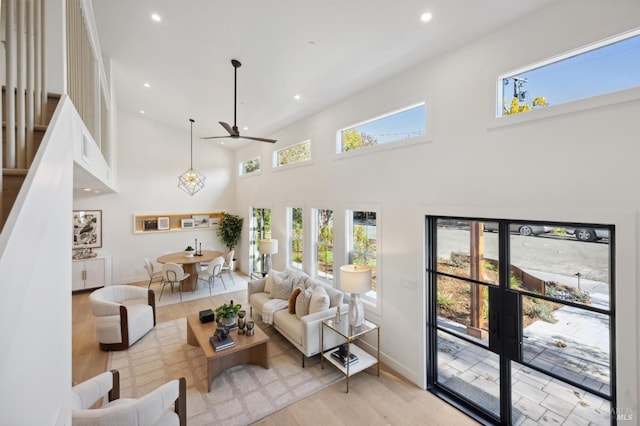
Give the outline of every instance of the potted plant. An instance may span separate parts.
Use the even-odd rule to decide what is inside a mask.
[[[241,235],[243,223],[243,218],[237,215],[223,212],[222,215],[217,232],[217,236],[221,237],[221,240],[230,251],[234,249],[238,245]]]
[[[233,300],[228,304],[224,304],[216,308],[215,310],[217,322],[224,325],[233,325],[236,321],[237,315],[241,308],[241,304],[233,304]]]
[[[191,246],[189,245],[184,251],[185,255],[188,257],[193,257],[194,253],[195,253],[195,249]]]

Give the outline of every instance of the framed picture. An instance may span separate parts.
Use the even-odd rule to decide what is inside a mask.
[[[102,227],[101,222],[102,210],[74,210],[72,218],[73,224],[73,248],[97,248],[102,247]]]
[[[194,224],[194,219],[190,218],[192,219],[181,219],[181,225],[182,229],[189,229],[194,228],[195,222]]]
[[[209,218],[209,227],[212,228],[219,228],[220,218],[215,217],[217,218]]]
[[[208,228],[209,226],[209,216],[207,215],[192,215],[193,221],[194,219],[194,224],[195,228]]]
[[[143,223],[143,227],[145,231],[152,230],[157,230],[158,228],[158,224],[157,220],[144,220]]]
[[[169,217],[158,217],[157,224],[157,229],[160,230],[166,230],[170,229],[170,226]]]

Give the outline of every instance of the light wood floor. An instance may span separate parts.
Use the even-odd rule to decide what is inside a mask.
[[[399,376],[382,365],[379,378],[374,372],[364,371],[350,378],[350,392],[345,394],[345,382],[339,382],[264,419],[256,424],[265,426],[310,425],[332,424],[337,426],[344,425],[473,425],[478,424],[468,417],[442,401]],[[107,353],[100,350],[94,334],[94,318],[91,312],[89,302],[89,293],[81,293],[72,295],[72,357],[72,373],[74,382],[80,382],[107,370]],[[217,306],[223,302],[246,303],[246,290],[157,308],[157,323],[184,317],[189,314]],[[159,291],[158,284],[154,283],[152,289]],[[137,284],[146,287],[146,283]]]

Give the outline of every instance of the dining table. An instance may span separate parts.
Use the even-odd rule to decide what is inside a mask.
[[[187,291],[185,290],[195,291],[197,284],[197,276],[200,271],[201,273],[201,262],[208,262],[218,257],[225,256],[221,251],[211,250],[201,250],[198,254],[188,255],[183,251],[172,253],[167,253],[157,258],[156,261],[161,264],[172,263],[181,264],[185,273],[189,273],[189,277],[181,283],[181,291]]]

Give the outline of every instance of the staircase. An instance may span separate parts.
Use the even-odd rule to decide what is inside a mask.
[[[45,124],[35,124],[31,135],[30,136],[25,128],[25,139],[33,142],[28,142],[29,148],[25,148],[20,156],[24,156],[23,164],[19,164],[15,167],[7,167],[6,154],[8,150],[6,146],[7,141],[6,104],[6,88],[2,87],[2,150],[3,154],[2,185],[1,202],[2,210],[0,218],[0,231],[1,231],[22,186],[28,171],[28,167],[32,162],[47,129],[47,127],[60,99],[60,95],[56,94],[48,94],[47,107],[44,114],[43,120]],[[17,124],[14,122],[14,131],[18,134]]]

